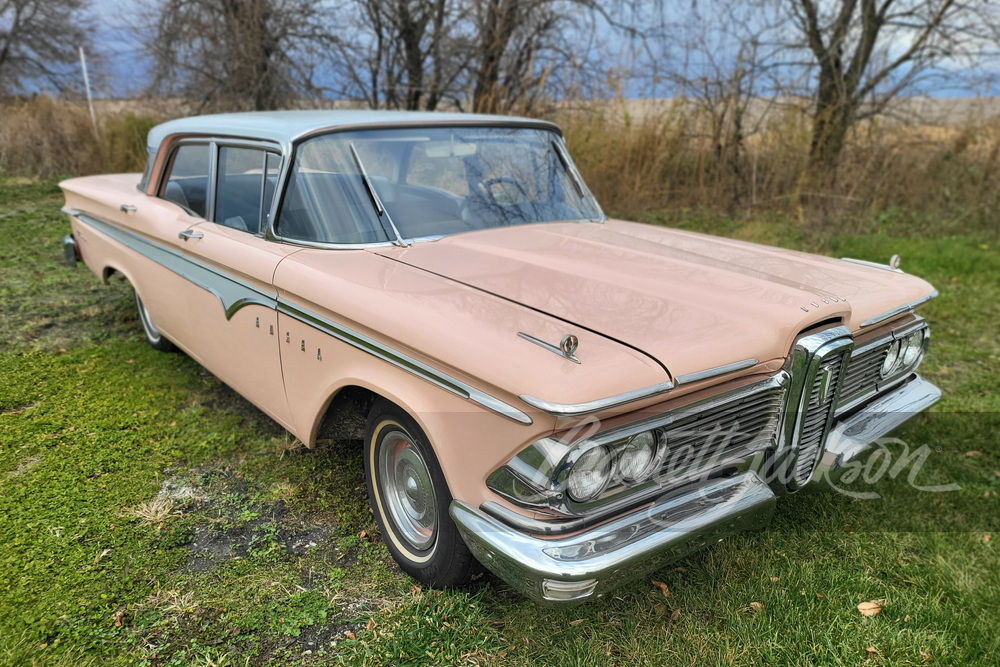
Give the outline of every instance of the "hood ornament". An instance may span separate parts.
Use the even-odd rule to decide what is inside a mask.
[[[574,355],[577,349],[579,344],[578,338],[572,334],[568,334],[564,335],[557,346],[530,335],[523,332],[518,332],[518,336],[575,363],[579,364],[582,362]]]
[[[900,256],[897,254],[893,254],[889,261],[889,265],[891,269],[897,270],[899,269],[901,260]]]

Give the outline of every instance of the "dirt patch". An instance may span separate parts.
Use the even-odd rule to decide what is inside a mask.
[[[36,466],[42,461],[42,457],[38,455],[34,455],[21,460],[15,469],[8,471],[7,476],[10,478],[15,478],[20,476],[29,471]]]
[[[330,528],[326,526],[310,525],[304,522],[286,521],[288,511],[283,501],[278,501],[264,515],[257,511],[258,518],[243,522],[239,521],[232,524],[221,524],[217,521],[201,524],[195,529],[194,538],[189,547],[191,553],[186,562],[186,569],[197,572],[206,571],[219,562],[244,557],[254,548],[266,548],[273,545],[281,545],[288,554],[298,556],[306,555],[310,549],[318,547],[327,538]]]

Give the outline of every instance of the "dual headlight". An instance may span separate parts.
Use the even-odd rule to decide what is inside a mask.
[[[575,502],[587,502],[599,496],[613,480],[618,479],[628,483],[638,483],[646,480],[656,472],[662,461],[665,449],[663,434],[658,430],[651,430],[636,434],[617,447],[602,445],[593,447],[583,452],[572,465],[567,480],[567,493]]]
[[[923,353],[927,336],[927,329],[921,329],[894,341],[890,347],[881,367],[880,372],[882,378],[890,377],[903,369],[911,368],[916,365]]]

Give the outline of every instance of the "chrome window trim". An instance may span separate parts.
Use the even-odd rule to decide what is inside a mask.
[[[282,169],[280,173],[264,238],[270,241],[309,248],[335,250],[350,250],[389,247],[398,245],[394,240],[353,244],[329,243],[301,240],[280,235],[276,230],[278,212],[285,195],[298,148],[307,140],[324,135],[380,129],[388,130],[459,127],[502,127],[546,130],[554,133],[559,140],[563,140],[562,131],[558,126],[547,121],[527,119],[489,121],[477,119],[463,122],[454,120],[437,122],[429,121],[409,123],[389,123],[381,122],[350,124],[310,130],[294,136],[284,147]],[[584,218],[573,220],[538,222],[530,224],[544,224],[564,222],[587,223],[604,223],[606,216],[588,187],[587,190],[602,216],[596,220]],[[400,237],[408,245],[439,240],[448,234],[417,237]],[[571,159],[570,164],[576,168]]]
[[[752,358],[696,372],[683,375],[675,376],[675,383],[679,386],[685,384],[689,384],[744,370],[756,366],[759,362],[757,359]]]
[[[674,388],[673,382],[666,381],[657,384],[612,396],[581,403],[565,404],[547,401],[530,395],[523,394],[518,397],[528,405],[552,415],[562,417],[570,417],[583,415],[643,400],[663,394]]]
[[[88,213],[63,207],[62,211],[211,293],[219,299],[228,321],[240,309],[249,305],[259,305],[275,310],[368,353],[448,391],[522,424],[529,425],[534,422],[527,414],[492,396],[366,336],[328,320],[204,263]]]
[[[912,311],[919,306],[937,297],[939,294],[937,290],[933,290],[930,294],[910,302],[897,307],[868,319],[861,323],[860,328],[866,328],[875,325],[895,317],[904,313]]]

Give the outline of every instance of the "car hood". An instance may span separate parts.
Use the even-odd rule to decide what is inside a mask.
[[[604,223],[553,223],[508,227],[450,236],[404,248],[384,248],[376,251],[404,263],[491,294],[564,321],[569,333],[577,326],[645,353],[675,377],[752,358],[762,362],[786,357],[797,334],[818,323],[838,319],[857,332],[862,321],[931,294],[933,287],[923,280],[901,273],[820,256],[677,230],[610,219]],[[582,343],[576,355],[586,364],[587,351]]]

